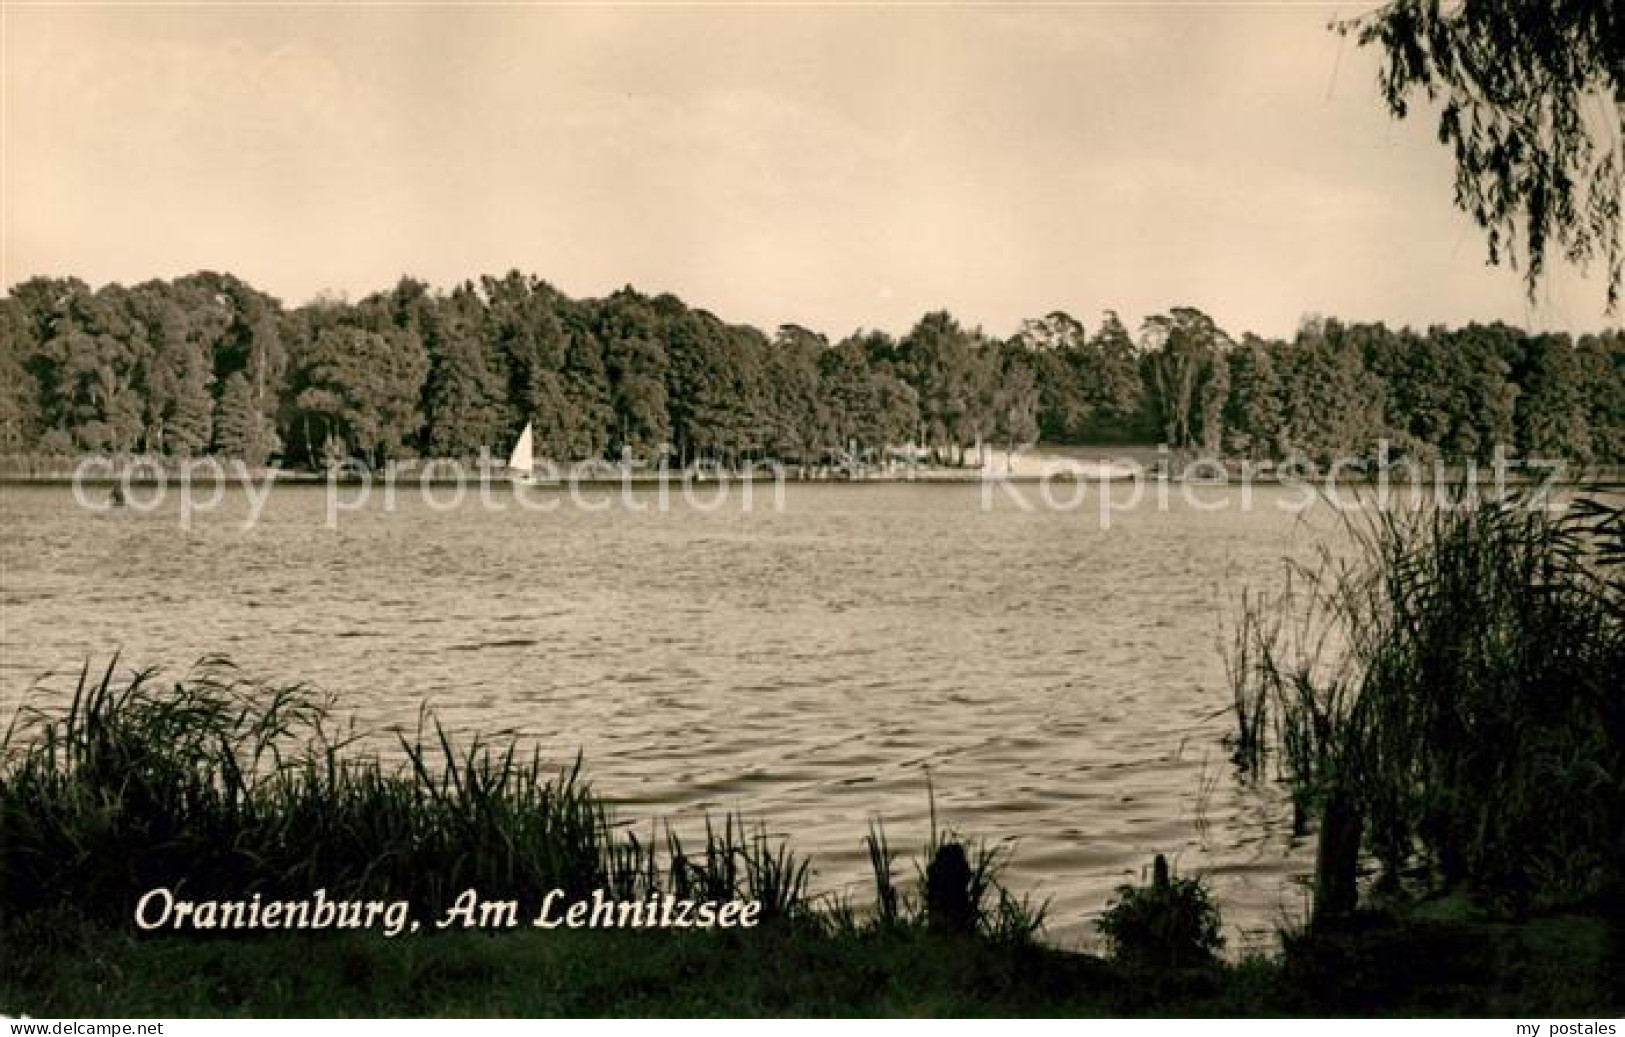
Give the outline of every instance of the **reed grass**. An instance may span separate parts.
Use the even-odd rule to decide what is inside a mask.
[[[83,667],[66,709],[19,711],[0,742],[0,916],[11,918],[69,909],[99,923],[128,926],[133,905],[146,890],[165,885],[192,899],[303,896],[322,888],[334,899],[409,899],[415,918],[436,918],[467,888],[534,913],[549,890],[562,889],[573,899],[600,889],[621,900],[670,893],[684,899],[758,900],[765,925],[866,932],[926,925],[925,865],[917,865],[920,890],[899,891],[894,860],[878,821],[866,841],[876,861],[874,906],[859,908],[812,894],[812,863],[780,838],[736,815],[706,820],[703,842],[688,845],[671,826],[652,828],[646,838],[621,825],[584,777],[581,758],[556,769],[515,738],[455,737],[425,709],[414,732],[397,734],[399,758],[385,758],[315,689],[253,681],[223,659],[205,659],[181,680],[168,681],[150,669],[120,675],[116,659],[97,673]],[[1005,890],[998,877],[1006,856],[973,843],[969,899],[976,933],[1001,941],[1029,941],[1037,937],[1044,912]],[[928,853],[960,839],[934,824]]]
[[[1237,726],[1232,743],[1237,763],[1251,777],[1275,776],[1287,783],[1300,823],[1313,819],[1322,829],[1316,882],[1347,887],[1329,900],[1317,889],[1317,909],[1348,910],[1357,852],[1377,862],[1382,888],[1464,889],[1487,902],[1516,912],[1534,903],[1580,899],[1618,882],[1625,837],[1625,597],[1619,564],[1625,524],[1619,505],[1584,496],[1559,516],[1526,497],[1470,494],[1414,509],[1371,507],[1344,515],[1344,543],[1325,546],[1311,563],[1294,566],[1281,594],[1246,598],[1228,657]]]

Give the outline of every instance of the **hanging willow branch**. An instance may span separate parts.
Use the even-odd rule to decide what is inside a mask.
[[[1488,235],[1489,262],[1497,265],[1504,258],[1517,270],[1521,243],[1526,287],[1532,299],[1544,271],[1549,246],[1558,246],[1566,259],[1584,268],[1600,257],[1607,270],[1607,311],[1616,312],[1622,277],[1621,193],[1625,193],[1625,8],[1613,0],[1395,0],[1373,13],[1332,23],[1340,35],[1354,34],[1361,46],[1379,42],[1387,54],[1379,85],[1392,116],[1403,120],[1418,91],[1429,101],[1441,100],[1439,141],[1453,151],[1457,169],[1455,201]]]

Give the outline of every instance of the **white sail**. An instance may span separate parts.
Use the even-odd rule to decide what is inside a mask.
[[[508,460],[508,468],[526,474],[530,473],[533,468],[533,432],[531,424],[527,423]]]

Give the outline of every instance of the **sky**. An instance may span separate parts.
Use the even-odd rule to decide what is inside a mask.
[[[600,296],[628,284],[769,329],[791,321],[838,336],[863,326],[900,333],[931,309],[1004,336],[1025,318],[1065,309],[1093,327],[1108,307],[1131,323],[1176,305],[1196,305],[1234,334],[1290,335],[1306,313],[1415,326],[1499,319],[1534,328],[1582,331],[1608,326],[1600,277],[1558,267],[1531,304],[1516,271],[1487,267],[1484,237],[1452,204],[1453,166],[1427,115],[1394,122],[1376,94],[1377,56],[1326,30],[1330,19],[1363,9],[1351,3],[1117,3],[1034,6],[865,4],[321,4],[6,4],[0,16],[4,98],[0,98],[0,284],[45,274],[130,283],[205,269],[229,271],[292,305],[326,292],[357,298],[411,275],[441,287],[518,267],[575,296]]]

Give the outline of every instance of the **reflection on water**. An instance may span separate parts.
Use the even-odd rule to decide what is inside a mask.
[[[1220,641],[1224,613],[1242,586],[1278,580],[1283,552],[1310,548],[1315,526],[1274,508],[1269,489],[1253,490],[1252,511],[1149,507],[1117,514],[1103,531],[1094,511],[983,509],[976,486],[791,485],[783,510],[576,511],[435,511],[412,499],[350,514],[330,530],[320,487],[278,488],[254,528],[243,530],[244,501],[178,526],[175,510],[96,514],[77,509],[67,488],[0,488],[1,709],[7,717],[40,676],[122,649],[126,662],[180,669],[206,653],[226,654],[257,676],[320,683],[370,728],[413,724],[426,698],[453,729],[514,730],[535,738],[563,764],[583,749],[589,774],[626,817],[687,819],[730,808],[764,819],[815,858],[819,887],[835,889],[866,874],[859,841],[871,816],[884,819],[894,847],[925,842],[928,770],[941,817],[967,833],[1016,843],[1013,884],[1053,898],[1051,933],[1066,943],[1093,940],[1088,921],[1158,851],[1211,875],[1231,926],[1263,932],[1302,913],[1305,854],[1264,829],[1258,794],[1236,787],[1219,740],[1228,725]],[[67,677],[31,694],[60,694]]]

